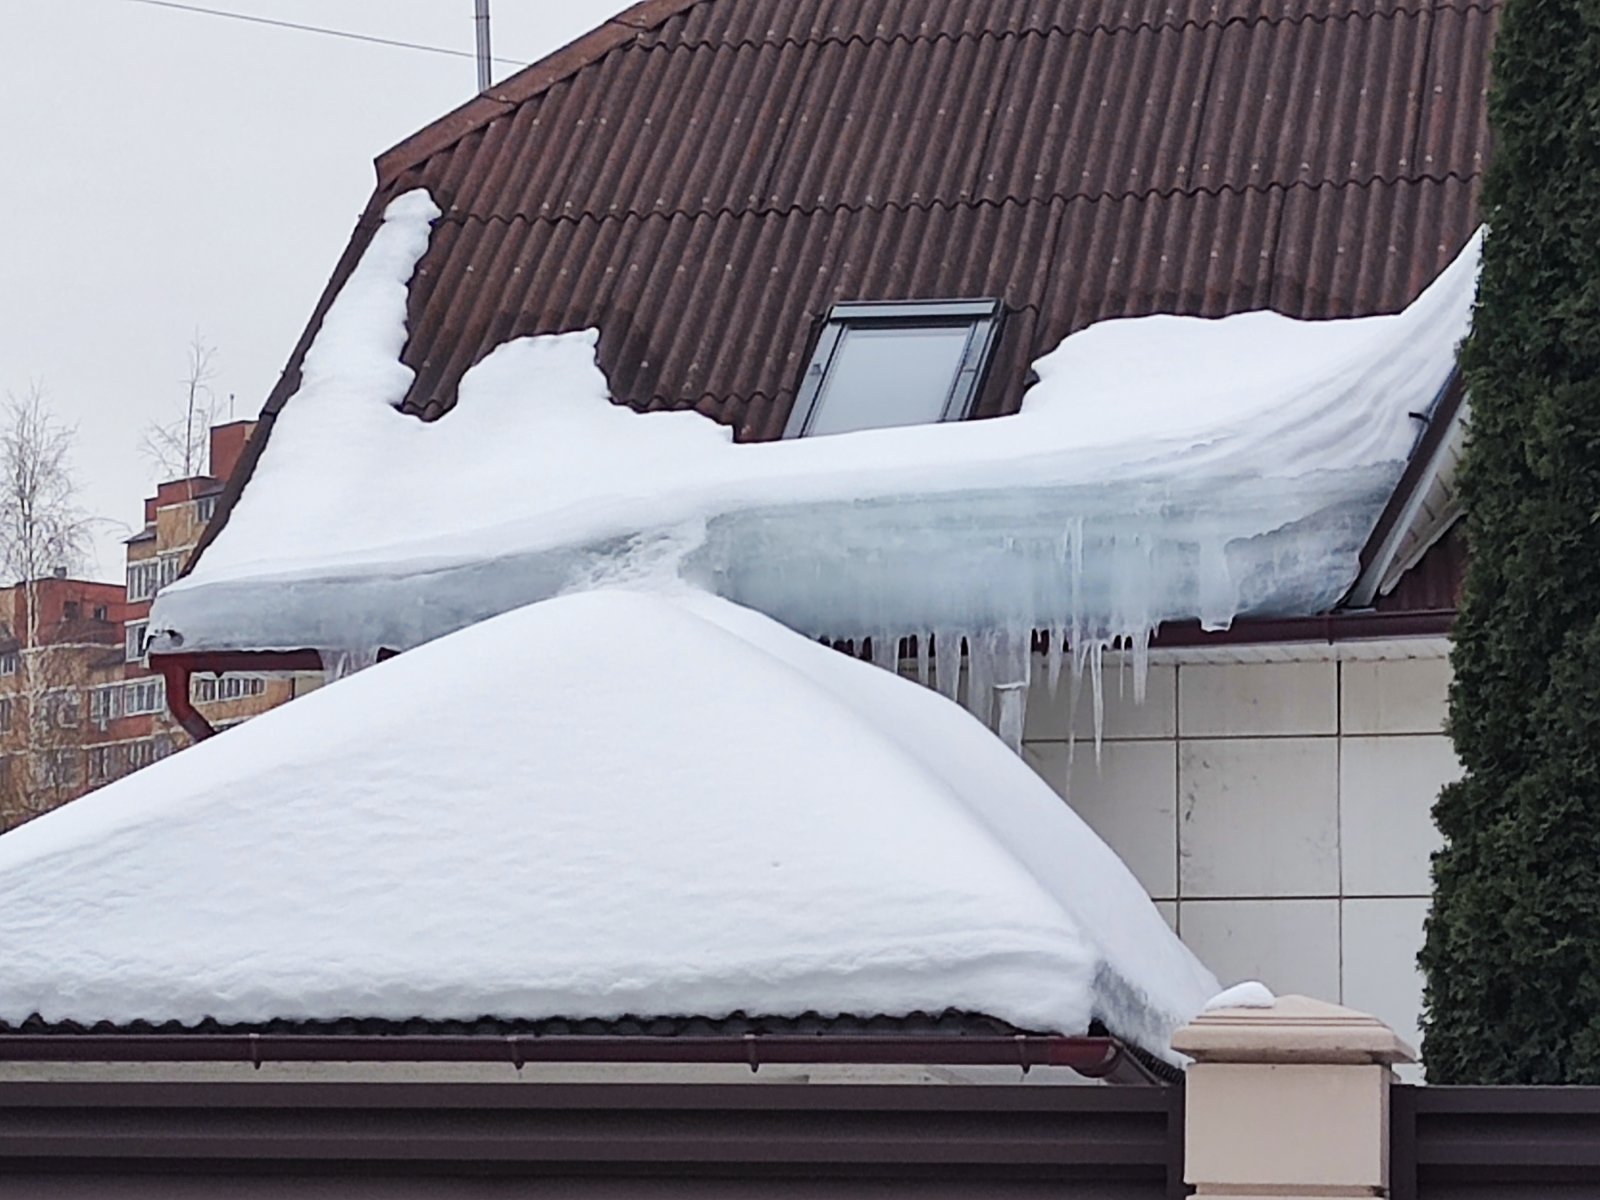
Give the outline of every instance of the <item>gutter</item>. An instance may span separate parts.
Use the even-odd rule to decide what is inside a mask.
[[[1151,640],[1150,649],[1170,649],[1296,643],[1336,643],[1445,636],[1451,632],[1456,614],[1454,610],[1399,612],[1360,610],[1290,618],[1243,618],[1225,630],[1207,631],[1196,621],[1163,624]],[[212,737],[217,731],[190,701],[190,677],[196,673],[322,671],[323,663],[318,651],[305,649],[289,651],[227,651],[150,655],[150,666],[165,677],[167,702],[171,714],[196,743]],[[379,661],[393,655],[381,652]]]
[[[1321,642],[1329,644],[1362,641],[1447,636],[1454,625],[1455,610],[1383,611],[1368,609],[1357,611],[1344,610],[1308,617],[1241,619],[1225,630],[1204,631],[1197,621],[1163,624],[1151,640],[1151,648],[1190,648],[1210,646]]]
[[[1154,1083],[1155,1075],[1112,1038],[1024,1034],[1009,1036],[848,1036],[749,1034],[731,1037],[703,1036],[463,1035],[127,1034],[0,1034],[0,1062],[193,1063],[249,1063],[258,1069],[263,1063],[502,1063],[520,1069],[528,1063],[695,1064],[742,1064],[757,1072],[761,1066],[783,1064],[991,1066],[1019,1067],[1025,1072],[1036,1066],[1067,1066],[1087,1077],[1122,1083]]]
[[[1465,381],[1458,367],[1424,418],[1427,423],[1399,481],[1360,555],[1361,572],[1345,601],[1354,608],[1366,608],[1374,603],[1382,581],[1394,559],[1401,541],[1416,515],[1440,469],[1442,456],[1463,416],[1466,398]]]
[[[320,653],[314,650],[290,651],[233,651],[185,654],[149,655],[149,666],[161,674],[165,680],[166,702],[171,715],[196,743],[216,735],[217,731],[192,703],[190,689],[191,676],[196,673],[221,675],[228,672],[299,671],[320,671],[324,668]]]

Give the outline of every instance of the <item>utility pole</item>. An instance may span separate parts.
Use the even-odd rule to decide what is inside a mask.
[[[489,0],[475,0],[476,54],[478,90],[480,94],[487,91],[492,85]]]

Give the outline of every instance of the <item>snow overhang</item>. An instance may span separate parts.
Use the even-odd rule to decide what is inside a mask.
[[[1166,316],[1107,322],[1075,334],[1037,365],[1041,379],[1016,418],[737,446],[724,429],[692,413],[638,414],[612,406],[587,333],[512,341],[470,371],[453,412],[426,426],[393,410],[411,378],[401,362],[408,281],[437,211],[423,192],[398,198],[327,315],[247,490],[193,573],[158,597],[153,613],[156,654],[248,649],[337,651],[370,658],[378,647],[403,650],[508,609],[601,580],[649,575],[691,581],[816,636],[885,638],[930,632],[970,643],[991,630],[1048,629],[1086,655],[1115,642],[1143,645],[1161,623],[1194,620],[1218,630],[1243,617],[1301,617],[1330,610],[1359,574],[1361,552],[1405,469],[1424,412],[1451,375],[1474,295],[1477,241],[1404,314],[1308,323],[1259,312],[1214,321]]]

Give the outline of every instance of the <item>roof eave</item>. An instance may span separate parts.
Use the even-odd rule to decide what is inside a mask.
[[[1067,1066],[1086,1076],[1128,1082],[1154,1083],[1151,1072],[1110,1037],[1021,1034],[1010,1036],[906,1035],[902,1036],[745,1034],[741,1036],[517,1035],[502,1036],[226,1034],[46,1034],[0,1034],[0,1062],[195,1063],[201,1062],[296,1063],[459,1062],[504,1063],[520,1068],[529,1063],[690,1064],[788,1065],[805,1064],[988,1066]]]

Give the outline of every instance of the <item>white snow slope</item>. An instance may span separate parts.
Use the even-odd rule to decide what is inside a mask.
[[[1074,646],[1074,672],[1118,638],[1141,650],[1160,621],[1195,618],[1216,629],[1241,614],[1304,615],[1332,607],[1357,575],[1359,551],[1398,479],[1427,412],[1450,377],[1475,293],[1478,239],[1404,314],[1308,323],[1261,311],[1215,320],[1162,316],[1104,322],[1073,335],[1036,365],[1041,378],[1016,417],[747,445],[732,444],[729,430],[693,412],[642,414],[611,404],[590,331],[506,342],[465,375],[455,409],[431,425],[395,411],[413,376],[402,363],[408,281],[439,210],[419,190],[398,198],[329,312],[240,503],[191,576],[162,592],[151,616],[156,650],[315,648],[369,658],[380,645],[399,650],[577,585],[645,570],[689,580],[815,636],[894,638],[933,631],[946,647],[970,646],[979,678],[1018,685],[1029,655],[1012,653],[1031,628],[1055,628],[1053,644]],[[988,688],[973,688],[976,709],[987,718]]]
[[[0,837],[0,1020],[258,1022],[273,1018],[511,1018],[976,1011],[1037,1030],[1079,1033],[1097,1015],[1117,1034],[1170,1059],[1169,1034],[1217,992],[1216,980],[1181,946],[1123,864],[1027,767],[960,709],[925,689],[822,647],[753,612],[681,587],[670,594],[598,589],[515,610],[347,678]]]

